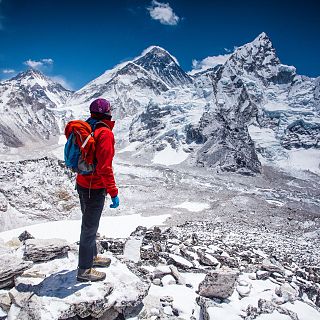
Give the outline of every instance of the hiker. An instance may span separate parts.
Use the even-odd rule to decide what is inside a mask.
[[[77,281],[95,281],[104,280],[107,275],[103,272],[96,271],[93,267],[106,267],[110,265],[111,260],[97,255],[96,236],[100,219],[104,206],[106,193],[110,195],[112,200],[111,208],[117,208],[119,205],[118,190],[116,186],[112,168],[112,162],[114,154],[114,136],[112,132],[115,122],[111,120],[111,106],[108,100],[99,98],[93,101],[90,105],[90,110],[91,116],[87,121],[94,129],[95,151],[96,167],[92,174],[78,174],[76,180],[77,184],[76,187],[79,195],[82,214],[82,221],[80,239],[78,268]]]

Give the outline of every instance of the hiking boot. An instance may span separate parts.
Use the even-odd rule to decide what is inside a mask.
[[[111,263],[111,259],[106,257],[97,256],[93,258],[93,267],[108,267]]]
[[[80,269],[79,267],[77,277],[77,281],[85,282],[90,281],[94,282],[95,281],[101,281],[105,279],[106,278],[106,274],[104,272],[100,272],[92,268],[88,269]]]

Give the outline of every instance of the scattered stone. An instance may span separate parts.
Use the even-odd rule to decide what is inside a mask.
[[[242,286],[238,285],[236,289],[239,294],[241,297],[245,297],[249,296],[251,291],[251,287],[249,285],[245,286]]]
[[[20,258],[16,256],[6,254],[0,256],[0,290],[1,288],[12,287],[14,284],[14,278],[19,275],[20,275],[27,269],[31,267],[33,263],[31,262],[24,261]]]
[[[239,282],[238,280],[238,285],[241,286],[249,286],[249,283],[248,282],[244,280],[240,280]]]
[[[60,239],[29,239],[25,241],[24,260],[27,260],[35,262],[39,262],[48,261],[52,259],[57,258],[64,257],[70,249],[69,243],[64,240]]]
[[[189,269],[194,267],[193,263],[192,263],[186,259],[179,255],[173,254],[169,254],[169,258],[167,261],[168,264],[172,264],[178,267],[178,268],[185,269]]]
[[[218,298],[225,299],[232,295],[235,288],[235,284],[239,274],[237,270],[235,270],[225,267],[211,272],[206,275],[204,280],[199,284],[199,295],[210,298]]]
[[[143,226],[139,226],[129,235],[132,237],[137,236],[141,237],[139,236],[144,236],[147,230],[147,228]]]
[[[280,300],[284,301],[281,303],[292,302],[296,300],[299,296],[298,290],[297,292],[290,284],[286,283],[275,289],[275,292],[277,296],[283,298]]]
[[[270,274],[270,272],[266,271],[258,270],[256,273],[256,278],[259,280],[265,280],[269,278]]]
[[[169,315],[169,316],[173,315],[172,307],[170,306],[165,306],[163,309],[164,314]]]
[[[199,259],[200,263],[207,266],[211,266],[218,267],[220,264],[218,260],[216,258],[209,254],[205,252],[200,249],[198,249],[197,252]]]
[[[183,276],[182,277],[178,270],[174,265],[170,265],[169,268],[170,266],[171,273],[175,279],[177,283],[181,285],[185,285],[186,283],[186,282]]]
[[[277,272],[281,274],[284,274],[284,269],[282,265],[276,260],[273,258],[269,259],[267,258],[263,260],[262,265],[262,269],[271,272]]]
[[[171,305],[173,301],[174,300],[172,296],[163,296],[161,297],[160,298],[160,302],[164,303],[169,304]]]
[[[154,280],[152,281],[154,285],[156,285],[160,286],[161,284],[161,279],[157,278],[156,279],[152,279]]]
[[[217,259],[220,264],[226,266],[230,268],[239,268],[239,261],[236,259],[232,257],[225,255],[213,254],[212,256]]]
[[[114,254],[115,255],[123,255],[126,239],[118,238],[115,239],[111,238],[108,238],[98,241],[105,250],[110,252]]]
[[[171,270],[170,266],[164,265],[160,265],[156,267],[153,272],[153,278],[161,278],[166,275],[171,274]]]
[[[251,280],[257,280],[257,274],[256,273],[252,273],[248,275],[248,278]]]
[[[151,308],[150,311],[150,315],[153,316],[159,316],[160,314],[160,310],[156,308]]]
[[[176,284],[176,282],[175,278],[171,275],[165,275],[161,280],[162,285],[164,286],[169,285]]]
[[[25,230],[25,231],[20,234],[18,238],[20,242],[23,242],[29,239],[34,239],[34,238],[29,232]]]
[[[258,307],[261,313],[271,314],[275,309],[276,307],[272,302],[264,299],[259,299],[258,303]]]
[[[1,308],[6,312],[8,312],[11,306],[12,302],[10,297],[9,292],[3,291],[5,292],[0,292],[0,308]]]

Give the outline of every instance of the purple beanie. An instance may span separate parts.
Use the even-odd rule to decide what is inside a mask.
[[[100,113],[104,114],[111,115],[111,105],[109,101],[105,99],[101,98],[94,100],[90,105],[90,112],[95,113]]]

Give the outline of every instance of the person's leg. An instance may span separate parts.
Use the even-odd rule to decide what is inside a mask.
[[[82,212],[82,220],[80,240],[79,251],[79,260],[78,265],[79,269],[88,269],[92,267],[93,263],[93,258],[96,254],[96,233],[98,229],[101,215],[104,206],[105,198],[105,189],[91,189],[91,190],[78,186],[77,188],[79,195]]]

